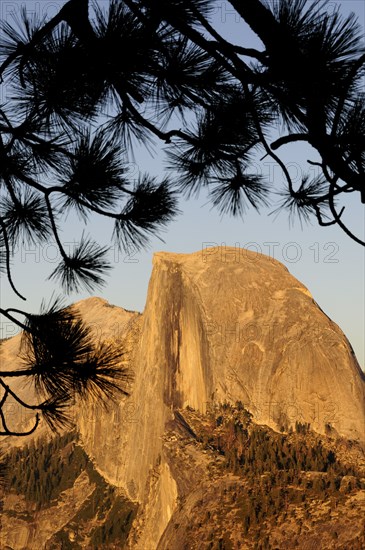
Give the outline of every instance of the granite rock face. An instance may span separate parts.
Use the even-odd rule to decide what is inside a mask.
[[[78,406],[76,415],[84,447],[96,467],[108,482],[121,488],[131,500],[141,504],[129,543],[131,548],[156,549],[177,505],[179,492],[173,465],[164,448],[164,438],[174,417],[174,410],[190,407],[203,413],[218,403],[241,401],[252,414],[256,423],[265,424],[276,430],[287,430],[297,422],[310,423],[312,429],[322,434],[330,427],[345,438],[365,442],[365,386],[364,377],[349,342],[339,327],[329,319],[316,303],[307,288],[291,275],[281,263],[269,257],[243,249],[216,247],[191,254],[155,253],[145,310],[142,315],[111,306],[102,300],[93,298],[76,304],[85,319],[102,338],[113,339],[115,343],[126,347],[135,379],[131,395],[108,412],[97,406]]]
[[[134,324],[133,363],[135,383],[131,397],[122,403],[113,418],[103,415],[102,411],[88,411],[89,422],[80,422],[86,448],[109,482],[125,488],[129,498],[146,504],[140,520],[141,528],[135,547],[153,548],[161,536],[176,505],[176,487],[169,462],[164,454],[163,439],[167,424],[174,416],[174,410],[189,406],[202,412],[216,403],[241,401],[252,412],[255,422],[286,430],[297,421],[310,423],[314,430],[323,434],[328,423],[341,435],[351,439],[365,440],[365,392],[364,377],[349,343],[339,327],[326,316],[315,302],[307,288],[291,275],[283,265],[269,257],[241,249],[216,248],[192,254],[155,253],[145,312]],[[149,514],[153,502],[154,515]]]
[[[292,424],[296,420],[310,422],[313,428],[321,432],[327,422],[347,438],[364,438],[364,386],[362,374],[349,343],[339,327],[326,316],[314,301],[308,289],[292,276],[282,264],[266,256],[236,248],[215,248],[189,255],[156,253],[145,315],[144,335],[151,334],[151,340],[158,339],[161,369],[164,374],[163,399],[166,406],[181,407],[190,406],[202,411],[217,400],[241,400],[254,414],[255,420],[278,428]]]

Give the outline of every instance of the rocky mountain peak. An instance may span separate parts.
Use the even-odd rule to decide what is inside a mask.
[[[309,426],[320,435],[330,432],[348,439],[365,443],[365,388],[364,377],[349,342],[341,330],[317,305],[307,288],[278,261],[253,251],[231,247],[205,248],[193,254],[155,253],[145,310],[142,315],[112,306],[100,298],[92,298],[74,304],[88,323],[92,325],[96,336],[113,340],[117,344],[131,348],[131,367],[134,372],[134,384],[131,395],[108,411],[94,404],[81,407],[77,415],[82,444],[97,469],[109,483],[122,489],[130,501],[142,503],[144,511],[135,548],[156,548],[177,504],[179,488],[175,471],[165,447],[164,440],[178,411],[189,409],[203,414],[226,402],[233,404],[239,402],[250,412],[255,423],[266,426],[277,432],[288,432],[299,425]]]

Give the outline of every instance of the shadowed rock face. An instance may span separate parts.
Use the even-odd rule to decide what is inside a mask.
[[[132,350],[131,363],[135,376],[132,395],[108,412],[96,406],[79,407],[79,426],[85,448],[98,469],[109,482],[124,489],[130,499],[142,503],[142,511],[137,522],[135,541],[136,548],[155,548],[175,508],[178,494],[173,465],[164,451],[163,438],[177,408],[191,407],[204,413],[217,402],[240,401],[251,411],[255,422],[286,430],[297,421],[310,423],[314,430],[324,434],[326,423],[347,438],[365,441],[365,390],[364,377],[350,345],[342,331],[320,309],[305,286],[292,276],[284,266],[272,258],[242,249],[217,247],[191,254],[155,253],[145,310],[142,315],[111,307],[103,300],[76,304],[88,322],[107,330],[111,338]],[[113,332],[113,322],[119,327],[118,339]]]

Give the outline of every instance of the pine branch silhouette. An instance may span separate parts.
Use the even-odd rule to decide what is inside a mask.
[[[325,4],[303,0],[282,0],[275,2],[231,0],[232,8],[260,39],[263,47],[253,48],[249,39],[241,46],[223,37],[213,18],[215,5],[211,0],[167,0],[157,3],[150,0],[111,0],[107,5],[96,2],[92,11],[87,0],[69,0],[52,18],[40,18],[22,9],[15,19],[0,23],[0,85],[8,90],[0,108],[0,182],[2,198],[0,213],[0,268],[18,297],[25,299],[18,285],[12,258],[21,241],[33,244],[54,241],[62,259],[49,276],[69,293],[99,288],[110,268],[107,247],[92,241],[84,230],[71,252],[62,243],[62,211],[78,214],[83,225],[98,215],[113,221],[112,237],[122,249],[147,247],[178,213],[178,194],[194,197],[204,188],[211,206],[221,213],[244,217],[247,208],[273,205],[273,212],[284,211],[293,220],[339,226],[349,237],[364,246],[364,241],[345,224],[343,198],[350,193],[365,204],[365,96],[363,89],[365,54],[360,24],[353,15],[344,18],[337,10],[326,11]],[[81,320],[71,315],[69,310],[55,305],[38,316],[17,310],[1,308],[0,313],[23,329],[24,368],[11,376],[29,376],[44,399],[35,410],[32,404],[22,404],[41,415],[53,429],[67,422],[67,411],[75,394],[101,399],[121,386],[122,395],[128,385],[122,357],[101,344],[95,346]],[[293,147],[307,144],[316,150],[318,177],[304,179],[296,186],[280,152],[289,142]],[[158,143],[166,147],[166,172],[160,180],[143,172],[129,176],[128,165],[137,144],[152,152]],[[286,179],[281,188],[252,171],[252,163],[267,158],[279,165]],[[1,372],[0,379],[4,384],[0,412],[13,391],[3,380],[11,375]],[[3,431],[9,433],[6,417],[2,416]],[[282,135],[272,137],[279,127],[284,128]]]

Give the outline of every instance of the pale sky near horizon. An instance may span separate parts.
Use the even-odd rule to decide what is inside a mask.
[[[283,212],[275,219],[267,214],[275,207],[260,210],[260,214],[249,208],[244,219],[221,218],[217,211],[211,209],[203,195],[200,199],[181,200],[180,208],[183,212],[161,235],[165,242],[152,238],[149,250],[129,256],[114,249],[111,257],[114,267],[104,288],[93,293],[114,304],[129,309],[143,311],[151,271],[153,253],[161,250],[186,253],[198,251],[208,243],[249,248],[272,256],[286,265],[291,273],[307,287],[323,311],[341,327],[352,345],[361,366],[365,366],[364,334],[365,300],[364,294],[365,260],[364,248],[352,241],[337,227],[320,228],[315,221],[302,229],[296,219],[293,228],[289,226],[287,213]],[[42,298],[49,300],[53,292],[59,293],[59,287],[46,279],[60,259],[54,245],[51,241],[43,247],[21,248],[14,262],[14,279],[18,288],[29,299],[25,303],[15,297],[5,279],[1,280],[1,295],[2,307],[17,307],[37,313]],[[218,1],[215,16],[216,23],[227,38],[244,43],[247,31],[238,17],[234,15],[229,3]],[[308,168],[306,160],[315,158],[311,151],[295,143],[282,151],[294,180],[299,182],[301,176]],[[139,152],[135,162],[130,162],[132,178],[138,171],[150,172],[158,177],[163,178],[164,164],[159,154],[153,158],[144,152]],[[359,237],[364,238],[365,219],[364,207],[356,197],[350,197],[345,215],[350,226]],[[344,14],[354,11],[359,17],[359,21],[365,29],[365,6],[362,0],[346,0],[339,2],[329,2],[327,10],[339,5]],[[107,221],[92,217],[92,225],[86,229],[93,237],[107,244],[113,229]],[[64,243],[78,242],[83,229],[72,216],[63,225],[62,239]],[[277,188],[281,182],[281,173],[271,160],[267,159],[255,167]],[[61,3],[43,0],[33,2],[27,0],[28,9],[53,16]],[[7,2],[1,1],[1,18],[10,17],[11,11],[18,10],[22,2]],[[0,337],[12,336],[14,330],[11,324],[2,319]],[[87,297],[87,292],[69,296],[68,303]]]

